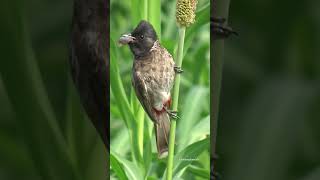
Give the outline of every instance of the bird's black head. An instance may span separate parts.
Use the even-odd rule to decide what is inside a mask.
[[[124,35],[119,39],[119,43],[124,44],[129,44],[131,50],[133,54],[137,57],[142,57],[148,54],[148,53],[154,44],[154,43],[157,39],[157,35],[152,25],[148,22],[143,20],[138,25],[131,34]]]

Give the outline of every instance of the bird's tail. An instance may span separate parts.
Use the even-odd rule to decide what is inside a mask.
[[[169,115],[165,112],[158,115],[157,123],[154,123],[155,127],[156,141],[158,153],[158,156],[159,158],[163,158],[167,156],[168,154],[169,137],[170,127],[170,120]]]

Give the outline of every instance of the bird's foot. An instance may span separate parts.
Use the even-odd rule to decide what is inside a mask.
[[[182,73],[184,71],[180,68],[182,67],[174,66],[174,71],[178,74]]]
[[[211,24],[212,30],[214,35],[213,36],[214,39],[223,39],[228,37],[233,34],[236,35],[238,35],[238,33],[231,29],[233,28],[226,26],[223,24],[227,21],[226,20],[225,18],[217,17],[218,18],[213,17],[212,19],[211,17]]]
[[[170,109],[165,108],[165,110],[170,117],[174,119],[180,119],[179,115],[178,117],[178,112],[173,110],[168,110]]]

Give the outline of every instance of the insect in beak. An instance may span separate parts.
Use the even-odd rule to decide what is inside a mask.
[[[119,42],[120,45],[127,45],[127,44],[135,42],[136,38],[134,37],[130,34],[125,34],[121,36],[118,42]]]

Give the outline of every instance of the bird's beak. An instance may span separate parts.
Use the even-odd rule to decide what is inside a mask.
[[[134,37],[130,34],[125,34],[121,36],[118,42],[120,43],[118,44],[124,45],[134,42],[135,42],[136,38]]]

